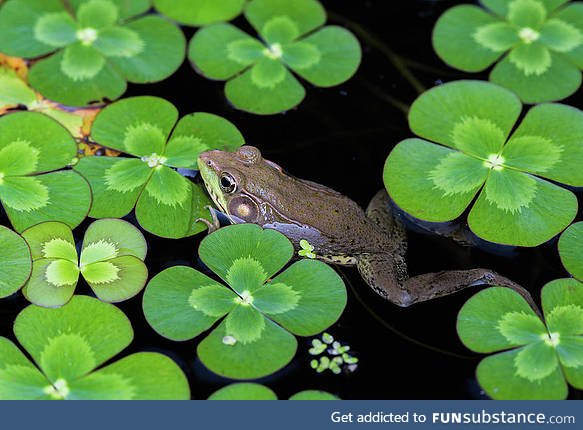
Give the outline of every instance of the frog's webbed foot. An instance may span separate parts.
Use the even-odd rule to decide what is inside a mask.
[[[214,232],[220,228],[221,227],[220,222],[218,219],[215,209],[211,206],[207,204],[204,208],[208,210],[209,210],[211,217],[212,222],[205,218],[197,218],[195,221],[195,225],[198,221],[203,223],[207,226],[208,230],[208,234],[210,234]]]

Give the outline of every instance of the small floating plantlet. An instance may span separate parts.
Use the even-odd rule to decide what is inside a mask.
[[[315,259],[317,257],[315,253],[314,252],[314,246],[310,244],[307,240],[303,239],[299,241],[300,249],[299,251],[298,249],[298,256],[311,259]]]
[[[47,307],[55,307],[62,306],[70,300],[74,293],[80,275],[84,278],[99,299],[108,302],[118,302],[126,300],[138,294],[146,284],[148,272],[144,262],[147,250],[146,241],[139,230],[126,221],[114,219],[104,219],[93,222],[86,230],[80,255],[78,256],[72,232],[65,224],[53,222],[43,223],[30,228],[22,233],[31,249],[33,264],[32,276],[23,289],[23,293],[28,300],[37,305]]]
[[[574,93],[582,83],[581,70],[583,66],[583,6],[578,2],[539,0],[481,0],[487,11],[475,5],[461,5],[450,8],[438,21],[433,32],[433,41],[436,52],[450,66],[469,72],[481,72],[497,62],[490,75],[490,80],[514,91],[527,103],[537,103],[563,99]]]
[[[229,21],[235,18],[242,12],[247,0],[223,0],[219,1],[215,0],[154,0],[154,7],[161,13],[182,24],[193,26],[200,26],[207,25],[219,22]]]
[[[344,345],[337,341],[328,333],[323,333],[321,338],[314,338],[311,343],[312,347],[308,351],[310,355],[317,357],[310,361],[310,366],[318,373],[322,373],[328,370],[335,374],[340,374],[344,370],[348,372],[355,372],[359,359],[353,356],[349,353],[350,349],[350,345]]]
[[[74,161],[77,151],[77,144],[68,131],[54,120],[42,114],[33,112],[18,112],[0,117],[0,200],[15,230],[20,232],[33,225],[46,221],[54,220],[65,223],[73,228],[80,224],[86,217],[91,204],[91,191],[88,183],[76,172],[64,169]]]
[[[563,279],[550,282],[542,289],[542,305],[545,317],[543,321],[519,294],[508,288],[495,287],[483,290],[468,300],[459,313],[457,327],[460,338],[467,347],[476,352],[489,353],[500,352],[482,360],[477,369],[478,382],[489,396],[495,399],[521,399],[525,400],[546,399],[565,399],[568,393],[567,383],[578,389],[583,389],[583,284],[571,279]]]
[[[234,125],[221,117],[206,113],[189,114],[178,121],[178,111],[171,103],[163,99],[145,96],[125,99],[114,103],[105,108],[97,117],[92,128],[91,136],[94,141],[103,146],[127,154],[131,157],[84,157],[74,168],[90,182],[93,193],[93,203],[89,216],[95,218],[121,218],[134,209],[138,221],[143,228],[156,235],[171,238],[183,238],[203,231],[207,227],[201,222],[194,222],[199,218],[209,218],[209,213],[205,206],[212,204],[201,187],[180,174],[175,169],[198,169],[196,161],[200,153],[211,149],[234,150],[245,143],[243,137]]]
[[[6,227],[0,225],[0,259],[2,266],[0,273],[0,298],[8,297],[20,289],[28,280],[31,274],[32,268],[32,263],[30,250],[24,239],[19,235]]]
[[[269,388],[263,385],[255,383],[234,383],[219,389],[209,396],[208,400],[278,400],[277,395]],[[313,390],[305,390],[292,395],[288,400],[339,400],[339,398],[325,391]]]
[[[331,267],[317,260],[302,260],[281,271],[294,255],[293,246],[287,238],[275,230],[265,230],[254,224],[241,224],[223,228],[205,238],[200,245],[199,254],[202,261],[230,287],[224,285],[189,267],[179,266],[165,270],[151,280],[145,290],[143,306],[146,318],[152,327],[163,336],[176,341],[191,339],[213,328],[211,332],[198,344],[197,355],[208,368],[219,375],[235,379],[251,379],[268,375],[285,366],[293,357],[298,346],[294,335],[311,336],[329,327],[339,318],[346,304],[346,291],[342,280]]]
[[[583,150],[583,112],[570,106],[558,104],[542,104],[531,108],[520,125],[513,131],[523,106],[514,94],[498,85],[477,81],[458,81],[435,87],[419,97],[411,107],[409,118],[410,129],[422,138],[406,139],[395,147],[387,159],[384,171],[384,183],[390,195],[403,210],[422,220],[436,222],[447,222],[458,218],[469,207],[468,223],[471,230],[478,236],[488,241],[517,246],[536,246],[554,237],[570,224],[577,213],[578,204],[575,195],[557,184],[579,187],[583,186]]]
[[[183,33],[176,25],[155,15],[144,15],[150,8],[150,0],[121,1],[117,0],[9,0],[0,9],[0,52],[8,55],[38,60],[32,66],[29,76],[30,85],[48,99],[71,106],[85,106],[91,103],[117,99],[125,92],[128,81],[134,83],[144,83],[160,81],[173,74],[184,60],[186,43]]]
[[[14,324],[14,333],[18,341],[30,356],[32,361],[9,339],[0,336],[0,400],[159,400],[168,399],[185,400],[190,398],[188,382],[180,368],[169,358],[159,353],[145,352],[134,353],[108,365],[101,367],[130,344],[133,338],[133,331],[129,319],[114,306],[86,296],[75,296],[68,304],[58,309],[47,309],[31,305],[19,313]]]
[[[265,115],[278,113],[296,107],[305,98],[305,89],[294,76],[293,72],[311,84],[320,87],[332,87],[347,81],[356,71],[361,61],[361,48],[356,38],[346,29],[335,26],[325,26],[326,14],[320,3],[315,0],[251,0],[245,10],[245,16],[262,40],[257,40],[231,24],[216,24],[200,29],[192,39],[189,49],[189,58],[197,70],[207,78],[226,81],[225,92],[227,98],[236,108],[252,113]]]

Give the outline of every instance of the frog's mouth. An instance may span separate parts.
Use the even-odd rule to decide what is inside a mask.
[[[228,215],[227,207],[227,203],[223,193],[220,187],[219,178],[215,171],[211,167],[207,166],[205,162],[199,158],[198,158],[197,162],[201,176],[208,193],[215,204],[219,209],[219,210]]]

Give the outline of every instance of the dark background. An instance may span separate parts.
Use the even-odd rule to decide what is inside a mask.
[[[143,86],[132,85],[125,96],[152,95],[163,97],[174,103],[182,114],[204,111],[222,115],[237,125],[249,143],[260,148],[266,158],[275,161],[296,176],[325,184],[343,193],[364,207],[382,185],[383,164],[390,151],[401,139],[411,136],[404,113],[396,105],[409,105],[418,94],[382,52],[383,47],[394,52],[426,88],[455,79],[487,79],[487,74],[469,75],[448,68],[434,54],[431,43],[431,31],[436,20],[444,10],[461,1],[441,0],[323,0],[330,13],[330,23],[348,25],[346,19],[360,26],[366,34],[358,34],[363,47],[363,63],[357,75],[347,83],[331,89],[315,88],[306,83],[307,97],[298,108],[284,114],[264,117],[243,113],[230,107],[223,94],[223,83],[210,81],[196,74],[187,62],[169,79],[159,84]],[[341,268],[349,292],[348,307],[338,323],[327,331],[349,346],[361,361],[355,373],[335,376],[328,372],[320,375],[310,368],[309,339],[302,339],[295,360],[283,370],[259,381],[273,388],[281,399],[305,389],[324,389],[347,399],[455,399],[484,397],[473,375],[481,356],[469,352],[458,340],[455,327],[457,313],[463,304],[477,290],[467,290],[456,295],[403,309],[386,302],[369,289],[354,269]],[[409,232],[408,264],[412,275],[439,270],[484,267],[493,269],[528,288],[538,302],[541,287],[550,280],[568,276],[557,256],[556,240],[535,249],[483,249],[464,247],[434,236]],[[193,398],[202,399],[229,382],[210,373],[196,358],[195,350],[199,339],[178,343],[166,340],[155,333],[143,318],[141,295],[119,306],[130,316],[135,332],[135,340],[123,354],[146,350],[160,351],[174,358],[190,379]],[[150,246],[147,262],[151,275],[175,264],[199,265],[195,251],[202,236],[178,241],[166,240],[146,234]],[[27,302],[18,294],[0,303],[0,335],[12,337],[12,321]],[[91,290],[81,280],[76,293],[91,294]],[[244,19],[238,18],[234,23],[251,32]],[[564,102],[578,106],[579,93]],[[75,232],[80,240],[86,223]],[[571,391],[570,398],[580,398],[580,392]],[[185,29],[188,39],[194,34],[194,29]]]

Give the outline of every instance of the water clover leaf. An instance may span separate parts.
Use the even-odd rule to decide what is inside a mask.
[[[20,232],[29,227],[44,221],[53,220],[63,222],[74,228],[82,222],[88,213],[91,202],[91,193],[88,183],[78,173],[68,170],[59,170],[68,166],[76,155],[77,146],[73,138],[60,124],[43,114],[30,112],[20,112],[0,117],[0,200],[15,230]]]
[[[219,23],[202,28],[195,35],[190,43],[188,56],[198,72],[210,79],[227,81],[225,91],[227,98],[236,108],[256,114],[268,115],[277,113],[296,107],[305,98],[305,90],[292,72],[313,85],[320,87],[332,87],[347,81],[356,71],[361,61],[361,48],[356,38],[346,29],[335,26],[325,26],[326,12],[317,0],[298,0],[291,2],[284,0],[251,0],[245,10],[245,16],[260,37],[261,41],[255,39],[231,24]]]
[[[571,279],[563,279],[550,282],[542,290],[542,306],[545,317],[543,321],[519,294],[507,288],[496,287],[483,290],[468,300],[458,315],[457,328],[461,340],[471,350],[482,353],[497,353],[482,360],[477,369],[478,381],[487,394],[495,399],[564,399],[568,394],[567,382],[579,390],[583,387],[583,284]]]
[[[569,273],[570,273],[578,280],[583,281],[583,222],[579,222],[569,227],[562,235],[559,241],[559,253],[563,264]]]
[[[0,53],[32,59],[41,58],[31,66],[29,77],[31,86],[48,99],[71,106],[85,106],[93,102],[118,99],[125,91],[128,83],[144,83],[160,81],[173,74],[183,61],[185,56],[186,43],[183,33],[176,25],[160,17],[152,15],[143,15],[150,7],[150,0],[78,0],[74,1],[54,0],[9,0],[0,9]]]
[[[19,313],[14,324],[16,338],[33,361],[29,360],[13,342],[0,336],[0,399],[20,400],[35,399],[57,400],[72,399],[102,400],[159,399],[186,399],[190,397],[188,383],[183,373],[171,359],[159,353],[134,353],[104,367],[100,367],[127,347],[134,337],[130,322],[124,314],[114,306],[86,296],[75,296],[68,304],[58,309],[46,309],[31,305]]]
[[[204,206],[212,204],[201,187],[179,174],[175,169],[197,169],[196,161],[200,153],[211,149],[234,150],[244,143],[244,138],[233,124],[223,118],[207,113],[196,113],[188,115],[178,121],[178,112],[172,104],[163,99],[145,96],[125,99],[109,105],[97,117],[92,128],[92,138],[101,145],[126,154],[130,157],[91,157],[82,159],[74,168],[91,183],[94,201],[89,216],[96,218],[121,218],[135,208],[136,217],[142,227],[152,233],[162,237],[179,238],[190,236],[200,232],[206,228],[205,224],[193,222],[199,218],[208,218],[209,214]]]
[[[209,396],[208,400],[277,400],[277,395],[269,388],[263,385],[255,383],[233,383],[218,390]],[[339,398],[327,392],[316,390],[305,390],[292,395],[288,400],[339,400]]]
[[[583,64],[583,4],[576,2],[563,6],[568,1],[524,0],[481,0],[486,9],[472,5],[455,6],[444,13],[437,22],[433,34],[433,45],[438,55],[450,66],[468,72],[480,72],[495,64],[490,74],[490,81],[511,89],[525,102],[532,103],[560,100],[574,93],[581,84]]]
[[[148,274],[144,261],[147,250],[145,239],[139,230],[125,221],[116,219],[102,219],[92,223],[86,230],[80,255],[78,257],[72,232],[65,224],[53,222],[42,223],[26,230],[23,235],[31,249],[33,263],[32,276],[23,289],[23,293],[28,300],[39,306],[52,307],[62,306],[70,300],[74,293],[80,274],[84,278],[99,299],[108,302],[118,302],[129,299],[139,293],[146,283]]]
[[[401,208],[420,219],[435,222],[453,221],[469,208],[468,225],[475,234],[488,241],[517,246],[536,246],[552,238],[571,223],[577,212],[577,199],[573,193],[559,186],[561,184],[578,187],[583,185],[583,173],[579,167],[583,161],[583,111],[559,104],[542,104],[531,108],[517,128],[513,131],[522,107],[520,101],[509,91],[494,84],[476,81],[457,81],[434,88],[419,97],[411,107],[409,122],[412,131],[422,138],[406,139],[395,147],[385,162],[384,183],[390,195]]]
[[[146,318],[151,326],[163,336],[173,340],[188,340],[210,330],[210,334],[199,343],[197,351],[199,359],[213,372],[234,379],[258,378],[273,373],[287,364],[296,352],[297,342],[293,335],[310,336],[323,331],[338,319],[346,305],[346,292],[343,282],[336,272],[322,262],[311,260],[302,260],[281,271],[293,256],[293,246],[287,238],[275,230],[265,230],[254,224],[241,224],[223,228],[205,238],[200,245],[199,254],[202,261],[229,286],[228,287],[189,267],[177,266],[163,271],[152,279],[145,290],[143,305]]]
[[[246,0],[223,0],[219,2],[215,0],[154,0],[154,6],[158,11],[171,18],[183,24],[194,26],[202,26],[225,21],[229,21],[239,15],[245,6]]]
[[[0,257],[2,261],[2,265],[0,265],[0,298],[7,297],[20,289],[26,282],[31,275],[32,267],[32,262],[29,248],[24,239],[13,231],[3,226],[0,226]]]

